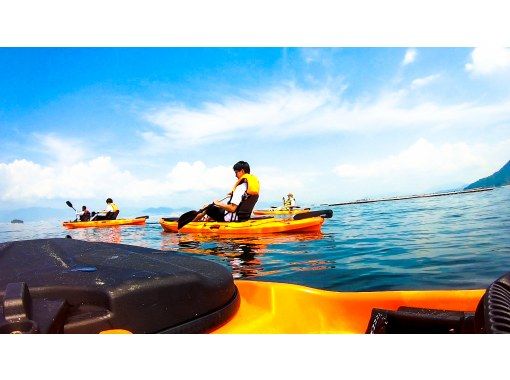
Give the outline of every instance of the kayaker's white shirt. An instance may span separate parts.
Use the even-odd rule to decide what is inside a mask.
[[[247,184],[246,182],[237,186],[233,193],[233,195],[230,203],[238,206],[241,203],[243,194],[246,192],[247,188]],[[225,213],[224,220],[227,221],[237,220],[237,214],[233,220],[234,214],[230,213],[225,210]]]

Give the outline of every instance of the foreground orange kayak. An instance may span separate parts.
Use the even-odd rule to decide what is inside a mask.
[[[76,221],[63,222],[63,226],[69,229],[81,228],[85,228],[96,227],[96,228],[117,226],[126,225],[145,225],[148,216],[143,216],[129,219],[101,220],[97,221],[89,221],[83,222],[79,221],[75,222]]]
[[[240,294],[240,307],[231,320],[212,332],[217,333],[234,333],[238,334],[253,333],[283,333],[287,334],[306,333],[338,333],[361,334],[367,332],[373,309],[382,309],[395,311],[400,307],[408,307],[457,311],[474,313],[485,290],[453,290],[407,291],[355,292],[338,292],[321,290],[292,284],[239,280],[235,282]]]
[[[253,219],[243,222],[193,222],[189,223],[182,228],[178,230],[177,221],[170,218],[162,218],[158,221],[166,232],[200,233],[228,235],[247,234],[286,233],[315,232],[319,232],[324,221],[323,217],[313,217],[301,220],[269,218],[257,219]]]

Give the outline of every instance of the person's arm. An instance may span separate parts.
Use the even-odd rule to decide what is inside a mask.
[[[238,185],[235,190],[232,196],[231,203],[229,204],[223,203],[219,201],[215,200],[213,203],[217,206],[225,210],[230,213],[235,213],[239,204],[241,203],[242,197],[244,193],[245,193],[247,189],[247,184],[245,183],[241,183],[243,184]]]
[[[217,200],[216,199],[213,203],[217,206],[225,210],[230,213],[234,213],[237,209],[237,207],[238,205],[232,203],[230,204],[226,204],[221,202]]]

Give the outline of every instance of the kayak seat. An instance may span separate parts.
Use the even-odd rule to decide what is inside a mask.
[[[118,210],[117,210],[113,212],[108,212],[106,215],[106,220],[116,220],[118,215],[120,211]]]
[[[481,298],[474,313],[468,312],[443,310],[414,308],[402,306],[396,311],[374,308],[366,330],[366,334],[395,333],[411,333],[415,334],[424,333],[510,333],[510,271],[492,283]]]
[[[92,213],[93,217],[95,215],[92,220],[94,221],[105,220],[116,220],[118,215],[120,211],[118,210],[117,210],[113,212],[109,211],[104,215],[97,215],[97,213]]]
[[[252,212],[255,207],[255,205],[259,198],[259,195],[248,195],[242,200],[238,206],[236,211],[237,217],[237,221],[241,222],[242,221],[246,221],[250,219]]]

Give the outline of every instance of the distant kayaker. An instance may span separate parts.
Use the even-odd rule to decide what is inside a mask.
[[[200,213],[195,217],[194,221],[200,221],[206,214],[209,220],[220,221],[244,221],[249,219],[257,201],[258,201],[260,187],[258,178],[250,173],[250,167],[248,163],[244,161],[239,161],[233,167],[234,172],[237,180],[231,192],[228,194],[230,198],[227,204],[217,200],[213,201],[214,206],[206,208],[204,212]]]
[[[80,221],[89,221],[91,216],[90,212],[91,211],[87,210],[86,205],[82,206],[82,211],[76,213],[77,218],[76,219]]]
[[[283,198],[283,206],[284,208],[292,210],[295,206],[296,208],[296,201],[292,193],[290,193],[287,195],[287,199]]]
[[[97,213],[93,216],[92,220],[96,221],[99,220],[115,220],[117,217],[120,211],[118,207],[113,201],[110,197],[105,200],[107,205],[105,209]]]

